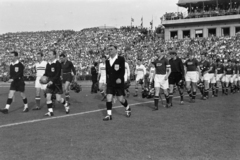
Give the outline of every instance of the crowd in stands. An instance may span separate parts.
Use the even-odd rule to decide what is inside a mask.
[[[240,4],[239,4],[235,2],[231,7],[227,5],[222,5],[218,7],[217,8],[215,4],[203,6],[202,4],[197,5],[190,8],[191,7],[187,7],[187,11],[188,10],[186,14],[181,12],[177,12],[165,13],[163,17],[163,20],[175,20],[182,19],[197,18],[210,17],[221,16],[232,15],[236,15],[240,14]]]
[[[186,53],[191,49],[198,56],[202,50],[208,50],[212,55],[227,56],[239,56],[240,52],[240,36],[228,37],[220,37],[198,38],[192,39],[188,38],[182,39],[174,39],[166,41],[161,38],[158,38],[155,34],[150,32],[146,33],[135,27],[122,27],[119,29],[107,29],[91,28],[82,30],[77,32],[68,30],[62,31],[34,32],[29,32],[9,33],[0,35],[0,77],[3,81],[3,77],[7,76],[9,67],[8,55],[12,50],[19,51],[21,59],[25,66],[25,75],[34,75],[34,65],[36,61],[36,53],[41,52],[45,55],[45,60],[49,60],[46,53],[50,49],[56,49],[57,53],[66,52],[68,57],[73,63],[76,68],[78,76],[80,80],[89,79],[90,69],[94,62],[99,62],[102,54],[108,54],[107,46],[111,43],[115,43],[119,46],[118,49],[120,54],[125,56],[126,61],[128,62],[133,75],[135,63],[138,58],[142,58],[144,65],[148,67],[150,63],[154,58],[154,50],[160,47],[166,50],[173,48],[177,49],[180,57],[186,58]]]

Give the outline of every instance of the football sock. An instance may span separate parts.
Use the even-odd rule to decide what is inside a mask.
[[[173,93],[169,93],[169,103],[171,104],[172,103]]]
[[[67,102],[69,102],[70,96],[69,92],[68,92],[66,93],[65,94],[65,98]]]
[[[127,111],[129,108],[128,103],[126,99],[125,98],[125,102],[123,104],[121,101],[121,103],[126,109]]]
[[[159,97],[160,96],[156,96],[155,95],[154,100],[155,107],[158,107]]]
[[[187,92],[189,95],[189,97],[192,97],[192,93],[191,90],[188,90]]]
[[[112,115],[112,102],[106,102],[107,112],[108,115]]]
[[[40,100],[41,100],[40,96],[36,96],[35,99],[37,107],[40,107]]]
[[[24,106],[24,108],[28,108],[27,99],[28,98],[24,98],[23,100]]]
[[[193,94],[192,99],[195,99],[196,97],[196,91],[194,91]]]
[[[51,112],[53,112],[52,103],[52,101],[48,102],[47,103],[48,111]]]
[[[9,109],[12,102],[12,98],[8,98],[7,101],[7,103],[5,107],[7,109]]]
[[[168,105],[169,103],[169,95],[165,95],[165,98]]]

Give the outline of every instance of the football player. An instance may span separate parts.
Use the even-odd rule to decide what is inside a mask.
[[[158,110],[158,105],[160,93],[160,89],[163,89],[165,95],[166,101],[166,108],[170,107],[169,102],[169,94],[168,90],[169,86],[168,79],[171,72],[171,68],[169,62],[164,56],[165,54],[163,50],[158,49],[157,48],[155,52],[158,58],[153,62],[155,67],[155,72],[153,78],[154,76],[154,85],[155,91],[154,104],[155,106],[153,110],[154,111]]]
[[[35,97],[36,103],[36,107],[32,109],[34,110],[38,110],[42,109],[40,107],[41,95],[40,97],[41,91],[41,90],[45,91],[47,85],[41,84],[40,81],[41,78],[44,74],[46,69],[47,63],[47,62],[43,60],[43,54],[44,53],[40,52],[38,53],[37,54],[37,63],[35,64],[36,76],[35,84],[36,92],[36,99]]]
[[[62,88],[61,73],[61,64],[56,58],[57,54],[55,50],[51,50],[48,52],[50,60],[47,65],[46,68],[44,75],[45,77],[46,75],[49,79],[49,83],[48,81],[46,91],[47,98],[47,102],[48,112],[44,115],[47,116],[52,116],[54,115],[53,111],[52,100],[52,95],[55,94],[56,96],[56,100],[61,103],[62,103],[65,108],[66,113],[67,115],[70,111],[70,108],[68,104],[65,99],[61,97],[61,95],[63,92]]]
[[[66,103],[70,104],[69,103],[70,97],[70,85],[72,81],[77,81],[76,78],[76,71],[74,66],[72,62],[67,59],[65,52],[64,52],[58,57],[60,57],[62,72],[62,81],[65,94]]]
[[[1,109],[0,108],[0,112],[5,113],[3,114],[8,114],[9,109],[13,99],[15,92],[20,92],[20,94],[23,100],[24,106],[23,112],[28,112],[29,110],[27,100],[27,98],[25,94],[25,90],[24,73],[24,65],[19,61],[18,52],[14,51],[10,53],[10,55],[9,59],[11,60],[10,69],[10,77],[9,82],[11,83],[10,86],[10,90],[8,96],[7,102],[5,108]]]
[[[106,85],[106,63],[105,65],[106,60],[106,56],[104,55],[102,55],[101,63],[99,64],[98,73],[99,89],[102,96],[103,97],[102,100],[103,102],[106,98],[106,93],[105,95]]]
[[[192,51],[189,51],[188,54],[188,58],[185,62],[184,67],[185,71],[185,75],[186,85],[187,91],[190,97],[190,102],[195,102],[196,94],[196,90],[197,86],[196,85],[199,80],[201,77],[199,65],[198,61],[195,59],[193,54]]]
[[[146,73],[146,69],[144,65],[142,63],[142,59],[139,58],[137,62],[137,63],[135,71],[136,78],[135,85],[135,92],[134,97],[137,97],[138,95],[138,86],[140,85],[143,91],[144,77]]]

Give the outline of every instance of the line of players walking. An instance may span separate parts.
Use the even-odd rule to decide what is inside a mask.
[[[139,85],[142,90],[142,98],[154,98],[154,111],[158,110],[159,106],[159,99],[161,99],[161,92],[162,90],[166,100],[166,109],[174,105],[172,101],[174,91],[177,87],[180,97],[180,104],[184,104],[183,92],[186,90],[190,98],[190,102],[194,104],[196,97],[197,87],[202,95],[202,99],[205,100],[209,98],[209,90],[212,89],[212,97],[217,97],[220,87],[223,95],[228,95],[230,90],[232,94],[240,90],[240,78],[239,74],[240,66],[239,60],[221,59],[215,56],[215,58],[204,51],[201,55],[201,59],[197,60],[194,53],[189,50],[187,60],[183,60],[177,56],[177,52],[173,50],[166,52],[161,49],[156,49],[155,52],[156,58],[148,64],[147,69],[143,64],[142,59],[138,59],[135,69],[136,80],[134,97],[138,97]],[[43,54],[39,52],[37,55],[38,61],[35,66],[36,68],[36,76],[37,76],[35,84],[36,92],[36,107],[32,110],[40,110],[40,99],[41,90],[43,90],[46,95],[46,100],[48,111],[45,115],[48,116],[53,116],[53,95],[56,95],[56,100],[63,104],[67,115],[70,111],[69,95],[70,91],[69,87],[72,81],[76,81],[76,71],[71,61],[67,60],[66,53],[62,53],[60,56],[60,63],[57,59],[57,54],[55,50],[50,50],[48,54],[50,58],[48,62],[42,60]],[[126,98],[130,96],[129,90],[130,82],[130,71],[129,66],[122,56],[118,55],[116,45],[109,45],[110,55],[109,59],[104,54],[98,68],[98,79],[100,92],[104,100],[106,99],[107,116],[103,120],[105,121],[112,120],[112,103],[116,97],[125,108],[127,117],[131,117],[131,109],[129,106]],[[29,112],[27,100],[25,93],[25,84],[23,78],[24,68],[23,64],[19,61],[18,54],[16,51],[10,53],[12,62],[10,66],[10,78],[9,82],[11,82],[9,94],[5,108],[0,109],[2,113],[7,114],[14,97],[16,91],[20,92],[24,103],[24,108],[23,112]],[[39,82],[39,81],[42,76],[47,76],[49,80],[48,84],[44,85]],[[62,97],[63,90],[65,94],[65,98]]]

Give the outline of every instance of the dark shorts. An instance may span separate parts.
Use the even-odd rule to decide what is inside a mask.
[[[112,94],[114,96],[125,96],[125,94],[124,87],[120,88],[111,87],[107,87],[106,94]]]
[[[11,82],[10,89],[11,90],[13,90],[19,92],[24,92],[25,90],[25,84],[24,80],[18,80],[20,81],[15,81]]]
[[[63,94],[62,84],[52,84],[51,86],[47,86],[45,93],[46,91],[46,94],[50,93],[51,94]]]
[[[179,85],[179,83],[182,79],[182,75],[183,74],[179,73],[172,72],[169,77],[169,84],[172,85],[176,85],[174,84]]]
[[[65,72],[62,76],[62,83],[65,83],[67,81],[71,83],[73,79],[73,77],[71,73],[66,73],[65,75]]]

